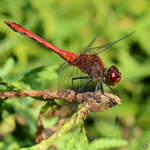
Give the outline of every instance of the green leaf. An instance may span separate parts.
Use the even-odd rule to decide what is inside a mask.
[[[55,70],[58,68],[58,65],[52,65],[50,66],[41,66],[34,69],[25,74],[20,80],[21,81],[25,83],[25,84],[29,84],[30,85],[32,89],[38,89],[49,88],[55,85],[56,83],[57,75]]]
[[[78,125],[77,128],[73,128],[73,130],[68,133],[64,134],[61,139],[60,138],[57,142],[56,140],[56,145],[58,145],[58,149],[63,150],[65,149],[70,150],[79,150],[88,149],[88,140],[86,134],[86,132],[83,126],[84,125]]]
[[[5,81],[0,77],[0,91],[16,91],[20,92],[22,90],[20,88],[9,82]],[[1,87],[5,87],[6,88],[1,88]]]
[[[13,70],[15,63],[13,58],[8,58],[3,67],[0,68],[1,72],[0,71],[0,76],[4,78],[5,77],[9,76],[9,73]]]
[[[92,150],[90,149],[95,150],[110,148],[116,148],[124,146],[127,146],[127,141],[126,140],[118,139],[114,139],[102,138],[100,139],[94,140],[94,141],[90,143],[89,150]]]

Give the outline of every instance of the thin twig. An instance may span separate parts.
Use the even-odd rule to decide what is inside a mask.
[[[70,102],[88,102],[95,101],[94,96],[93,98],[94,94],[93,92],[88,92],[75,94],[75,92],[71,90],[58,91],[46,90],[22,90],[21,92],[17,91],[0,92],[0,99],[6,100],[7,99],[14,97],[24,98],[25,97],[31,97],[36,98],[42,100],[50,100],[55,99],[55,98],[64,100]],[[120,103],[120,98],[117,96],[113,94],[109,93],[105,93],[104,95],[99,91],[97,91],[96,94],[96,100],[100,102],[113,99],[115,104],[115,102],[116,100],[116,103]]]

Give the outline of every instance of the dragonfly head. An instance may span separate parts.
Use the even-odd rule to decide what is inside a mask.
[[[104,80],[107,85],[113,86],[118,83],[121,79],[121,74],[118,69],[114,66],[112,66],[106,70],[104,74],[105,79]]]

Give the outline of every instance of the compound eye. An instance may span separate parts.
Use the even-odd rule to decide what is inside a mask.
[[[116,73],[112,72],[114,73],[111,74],[112,78],[116,78]]]
[[[106,84],[113,86],[114,85],[120,81],[121,79],[121,74],[117,68],[113,66],[111,67],[106,71],[105,77],[106,81],[105,79]]]

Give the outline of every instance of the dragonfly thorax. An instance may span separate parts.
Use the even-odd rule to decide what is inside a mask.
[[[77,66],[81,71],[87,74],[91,77],[94,78],[98,78],[103,75],[104,71],[104,66],[100,58],[97,54],[82,54],[71,64]]]

